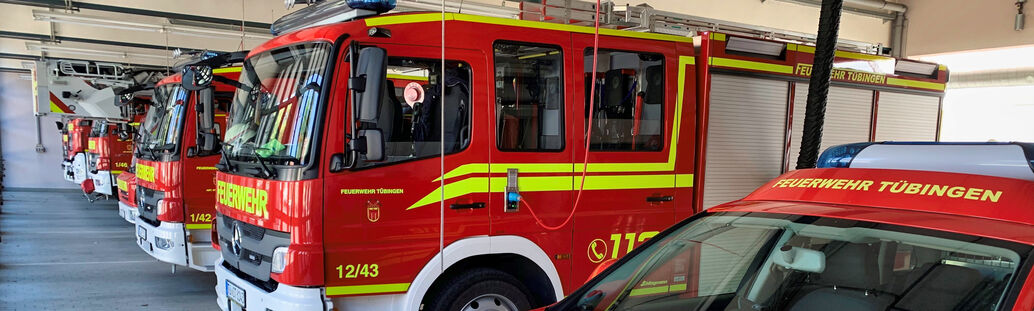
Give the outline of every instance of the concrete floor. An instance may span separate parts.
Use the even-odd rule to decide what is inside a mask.
[[[0,310],[216,310],[215,275],[180,267],[172,274],[170,265],[159,262],[140,250],[134,242],[134,227],[118,216],[116,200],[100,201],[90,204],[79,193],[56,191],[3,191],[4,204],[0,209]]]

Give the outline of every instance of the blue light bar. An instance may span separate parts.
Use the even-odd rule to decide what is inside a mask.
[[[821,154],[817,163],[817,168],[872,168],[951,172],[1014,178],[1034,181],[1034,143],[968,142],[883,142],[881,143],[860,143],[840,145],[828,148]]]
[[[875,143],[867,142],[862,143],[844,144],[831,147],[822,152],[816,164],[816,168],[845,168],[850,167],[850,163],[859,152]]]
[[[380,13],[388,12],[396,7],[396,0],[347,0],[347,5],[354,9],[363,9],[373,11]]]
[[[275,21],[270,27],[271,34],[278,35],[306,28],[348,21],[376,15],[392,10],[396,5],[396,0],[326,0],[287,14]]]

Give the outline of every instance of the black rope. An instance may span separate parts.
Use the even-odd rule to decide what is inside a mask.
[[[843,0],[823,0],[821,6],[819,25],[812,71],[810,79],[800,152],[796,165],[796,169],[814,168],[817,160],[822,138],[822,132],[828,92],[836,47]]]

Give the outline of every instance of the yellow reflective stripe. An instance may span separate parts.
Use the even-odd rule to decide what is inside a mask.
[[[694,174],[649,174],[647,175],[602,175],[586,176],[584,190],[618,190],[685,187],[693,187]],[[447,200],[473,193],[501,193],[505,191],[506,177],[471,177],[444,185],[444,196],[440,187],[428,194],[407,208],[408,210],[438,202],[443,197]],[[566,176],[533,176],[521,177],[519,180],[520,192],[570,191],[579,189],[581,184],[580,174],[571,172]]]
[[[368,27],[377,26],[414,23],[427,22],[441,21],[442,17],[440,13],[428,13],[424,14],[411,14],[401,15],[385,16],[363,19]],[[445,20],[452,20],[453,13],[446,13]]]
[[[716,57],[711,57],[710,62],[712,65],[717,66],[737,68],[747,69],[770,72],[789,74],[793,74],[793,68],[792,66],[742,60]]]
[[[511,26],[591,34],[596,30],[592,27],[523,20],[453,13],[446,13],[444,19],[449,20]],[[367,26],[375,26],[442,21],[442,13],[425,13],[423,14],[412,14],[397,16],[388,16],[364,19]],[[609,29],[599,29],[600,35],[635,38],[654,40],[682,42],[692,43],[694,38],[672,35]]]
[[[209,229],[211,229],[212,225],[210,224],[186,224],[185,227],[189,230]]]
[[[195,168],[198,170],[215,170],[217,169],[213,166],[199,166]]]
[[[138,122],[132,122],[128,124],[131,126],[138,126],[141,124]]]
[[[50,103],[50,108],[51,112],[62,113],[64,113],[59,106],[57,106],[52,100]],[[71,125],[70,127],[70,131],[72,129]]]
[[[241,72],[243,68],[238,66],[236,67],[217,68],[212,70],[213,73],[224,73],[237,72]]]
[[[413,80],[418,81],[427,81],[430,79],[427,77],[410,75],[394,74],[388,74],[385,76],[389,79]]]
[[[869,54],[837,50],[834,55],[837,57],[861,60],[893,60],[893,58],[884,56]],[[788,49],[806,53],[815,54],[815,47],[806,45],[792,44],[788,44]]]
[[[687,289],[687,285],[686,283],[682,283],[680,284],[669,285],[669,292],[673,292],[684,291]]]
[[[664,286],[659,286],[633,289],[629,294],[630,297],[645,295],[665,293],[669,293],[669,286],[663,285]]]
[[[726,41],[726,34],[722,33],[716,33],[712,32],[710,35],[710,39],[718,41]]]
[[[120,174],[124,172],[120,170],[111,170],[113,171],[109,171],[114,174]]]
[[[940,66],[939,64],[939,70],[947,70],[947,69],[946,65],[941,64]]]
[[[330,286],[326,288],[326,295],[329,296],[350,295],[369,294],[404,292],[408,290],[410,283],[392,283],[390,284],[378,284],[364,285],[342,286]]]
[[[224,117],[227,115],[224,113],[217,113],[216,112],[215,117]]]
[[[919,81],[896,78],[892,78],[888,77],[886,81],[886,85],[891,85],[909,87],[929,89],[934,90],[941,91],[945,90],[945,84],[933,82]]]

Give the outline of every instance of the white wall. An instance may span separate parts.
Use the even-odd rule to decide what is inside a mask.
[[[61,137],[54,124],[55,118],[42,118],[43,140],[46,152],[42,154],[35,152],[36,136],[35,123],[31,104],[32,100],[31,81],[18,78],[22,74],[12,73],[0,73],[0,139],[4,168],[3,186],[10,188],[78,188],[78,186],[64,180],[61,165],[62,160]]]
[[[1034,2],[1028,2],[1025,11],[1027,18],[1025,30],[1014,31],[1014,17],[1016,13],[1015,0],[906,0],[902,2],[908,6],[908,26],[905,54],[913,56],[971,50],[1007,47],[1034,43]]]

